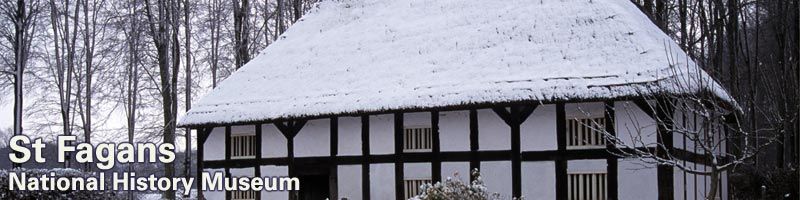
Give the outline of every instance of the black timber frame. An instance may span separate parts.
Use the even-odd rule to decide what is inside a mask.
[[[538,105],[534,104],[535,105],[518,105],[512,106],[507,109],[504,107],[497,107],[492,110],[510,127],[511,141],[512,183],[512,197],[522,197],[521,174],[521,138],[520,127],[523,122],[531,115]]]
[[[304,126],[307,121],[305,120],[298,120],[294,121],[291,121],[275,123],[274,124],[277,128],[284,136],[287,140],[287,152],[288,164],[287,162],[288,169],[288,173],[289,177],[296,177],[295,161],[294,154],[294,137],[299,133],[300,129]],[[298,195],[296,190],[290,190],[289,193],[289,199],[297,199],[297,195]],[[261,158],[260,156],[256,158]]]
[[[432,183],[441,182],[441,159],[440,154],[441,150],[440,144],[439,121],[439,111],[432,111],[431,114],[432,138],[432,152],[435,156],[433,161],[431,164]]]
[[[329,146],[330,160],[334,160],[338,153],[338,117],[331,117],[330,120],[330,127],[329,125],[330,131],[329,142],[330,142]],[[338,165],[331,164],[329,167],[329,191],[330,199],[338,199]]]
[[[665,98],[657,98],[654,105],[643,99],[637,99],[632,101],[650,117],[657,121],[657,133],[656,140],[659,145],[656,149],[656,155],[661,157],[676,153],[676,149],[674,147],[674,139],[672,134],[670,131],[674,129],[674,124],[673,120],[674,114],[673,100]],[[657,168],[658,192],[658,200],[670,200],[674,199],[674,170],[672,166],[666,165],[658,165]]]
[[[201,179],[204,167],[204,144],[212,132],[213,128],[203,128],[198,130],[198,138],[197,142],[198,142],[196,155],[198,159],[196,161],[196,167],[197,167],[195,179],[199,180]],[[198,193],[197,195],[198,199],[204,199],[203,193],[202,189],[197,189]],[[197,187],[202,188],[202,182],[204,181],[199,181]]]
[[[616,200],[619,198],[618,193],[618,157],[612,157],[607,159],[607,200]],[[616,136],[615,125],[616,120],[615,116],[614,101],[605,101],[605,109],[604,116],[606,120],[604,126],[606,132],[612,136]],[[607,151],[614,151],[616,148],[614,144],[608,141],[606,148]]]
[[[470,153],[470,157],[469,161],[470,165],[470,181],[474,181],[476,178],[475,174],[472,173],[472,170],[480,170],[479,149],[479,127],[477,109],[469,109],[469,127]]]
[[[370,200],[370,165],[374,160],[370,154],[369,125],[369,115],[361,116],[361,136],[362,152],[362,156],[358,159],[362,167],[362,176],[361,174],[362,182],[362,199],[366,200]]]
[[[394,155],[399,155],[400,159],[396,159],[394,163],[394,169],[395,199],[404,199],[404,163],[402,158],[406,156],[403,151],[404,123],[404,113],[394,113],[394,149]]]
[[[231,160],[231,126],[226,126],[225,129],[225,160]],[[231,167],[227,166],[224,169],[225,177],[229,178],[232,177],[230,171]],[[225,198],[226,200],[230,200],[232,195],[231,196],[231,191],[226,190],[225,193]]]
[[[555,161],[556,167],[556,195],[558,199],[566,198],[567,188],[566,181],[567,161],[585,159],[606,159],[608,163],[609,182],[608,189],[609,199],[618,199],[617,161],[619,158],[609,152],[610,146],[605,149],[566,149],[566,136],[564,104],[569,102],[556,102],[557,139],[558,149],[542,151],[480,150],[478,139],[479,134],[477,109],[492,108],[495,112],[502,111],[497,115],[510,115],[514,107],[517,106],[516,112],[524,113],[526,109],[521,109],[521,105],[505,104],[500,104],[501,110],[498,106],[490,107],[475,107],[468,109],[470,125],[469,129],[470,151],[454,152],[425,152],[403,153],[395,155],[371,155],[369,148],[369,114],[361,114],[362,155],[354,156],[338,156],[338,142],[338,122],[337,117],[331,117],[331,155],[323,157],[308,157],[294,158],[293,145],[293,139],[305,123],[306,119],[278,122],[273,122],[287,139],[287,157],[275,158],[264,158],[259,156],[255,159],[239,159],[235,162],[230,162],[230,147],[229,141],[231,125],[224,125],[225,131],[226,149],[225,160],[209,160],[197,159],[197,169],[216,168],[224,168],[227,176],[230,176],[230,168],[236,168],[255,167],[257,173],[261,172],[259,166],[268,165],[288,166],[292,176],[295,164],[312,163],[331,163],[331,183],[336,183],[338,179],[335,174],[338,165],[362,164],[362,199],[370,199],[369,165],[379,163],[432,163],[432,172],[441,172],[441,162],[470,162],[470,169],[480,169],[480,161],[513,161],[517,154],[520,161]],[[671,151],[676,158],[701,163],[706,163],[702,155],[685,150],[672,148],[672,137],[667,131],[670,127],[660,126],[658,130],[658,139],[668,148],[659,150]],[[659,199],[673,199],[673,187],[672,166],[658,166],[658,173]],[[674,109],[666,106],[651,106],[644,99],[631,99],[637,106],[654,119],[672,119],[669,115],[674,113]],[[198,158],[203,158],[204,145],[214,127],[191,127],[198,130]],[[606,105],[606,118],[611,120],[606,120],[607,125],[613,123],[613,104],[615,100],[607,100]],[[436,128],[435,139],[438,144],[438,111],[432,109],[431,116],[432,125]],[[331,184],[331,196],[336,195],[336,184]],[[669,105],[665,99],[658,99],[658,105]],[[614,134],[613,126],[606,126],[608,132]],[[201,177],[202,170],[197,170],[197,177]],[[296,197],[296,193],[290,192],[290,197]],[[532,111],[536,106],[528,105]],[[507,111],[501,107],[512,107]],[[257,130],[260,130],[261,124],[257,124]],[[202,189],[197,194],[203,196]],[[257,138],[262,135],[257,132]],[[438,165],[439,169],[433,169]],[[474,178],[470,173],[470,179]],[[573,102],[580,103],[585,101]]]
[[[256,144],[256,158],[262,158],[262,147],[263,143],[262,136],[262,125],[260,124],[256,124],[255,127],[255,135],[257,143]],[[261,177],[261,170],[260,166],[254,166],[254,173],[256,177]],[[256,195],[256,200],[260,200],[262,199],[261,194],[261,192],[257,192]]]
[[[566,134],[567,129],[566,124],[566,118],[565,103],[556,103],[556,123],[557,145],[557,154],[560,155],[566,154],[568,152],[566,148]],[[567,199],[568,195],[568,179],[567,175],[568,159],[561,158],[557,158],[555,161],[555,172],[556,178],[555,182],[556,186],[556,199]],[[608,153],[605,149],[594,149],[600,151],[604,151]]]

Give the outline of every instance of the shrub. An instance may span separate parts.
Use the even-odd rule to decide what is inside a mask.
[[[0,170],[0,199],[19,199],[23,200],[30,199],[114,199],[115,193],[111,191],[104,191],[100,190],[96,191],[80,190],[58,191],[60,190],[36,191],[10,191],[9,178],[9,170]],[[55,177],[95,177],[94,173],[80,171],[73,169],[27,169],[21,168],[10,170],[18,173],[25,172],[27,177],[40,177],[44,175],[50,176],[51,172],[55,174]],[[106,182],[106,189],[112,185],[108,182]]]
[[[500,195],[496,193],[489,193],[483,182],[479,171],[476,169],[471,172],[475,176],[475,180],[468,184],[463,182],[458,177],[458,173],[454,174],[455,178],[449,177],[443,182],[438,182],[434,184],[425,184],[421,186],[422,193],[410,199],[415,200],[492,200],[501,199]]]

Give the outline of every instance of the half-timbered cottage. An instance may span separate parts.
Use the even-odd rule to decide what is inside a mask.
[[[230,176],[291,176],[301,178],[301,190],[296,192],[202,192],[207,199],[325,199],[404,199],[419,193],[419,184],[439,181],[459,173],[455,178],[470,179],[470,169],[480,169],[488,189],[505,197],[524,196],[530,199],[699,199],[708,192],[707,177],[684,173],[667,166],[649,166],[636,159],[615,157],[600,130],[625,138],[644,136],[643,140],[678,149],[682,139],[654,126],[656,115],[677,115],[675,110],[647,103],[685,94],[710,93],[722,101],[735,104],[728,94],[689,58],[681,49],[629,0],[438,0],[323,0],[275,42],[204,97],[180,120],[180,126],[198,130],[198,171],[223,171]],[[706,83],[679,87],[676,80],[695,80]],[[727,187],[722,183],[720,198],[727,198]]]

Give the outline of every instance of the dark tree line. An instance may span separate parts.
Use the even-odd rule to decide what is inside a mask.
[[[772,169],[787,170],[794,173],[794,180],[800,179],[797,175],[798,162],[800,155],[800,75],[800,1],[754,0],[635,0],[640,9],[651,17],[654,22],[666,32],[707,71],[717,80],[723,84],[744,110],[737,114],[737,121],[742,131],[755,133],[737,141],[732,151],[742,150],[745,145],[749,147],[758,146],[770,142],[768,138],[777,138],[776,142],[748,161],[748,169],[760,173],[769,173]],[[795,184],[792,188],[796,196],[798,188]]]

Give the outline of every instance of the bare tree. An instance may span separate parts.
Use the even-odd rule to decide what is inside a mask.
[[[4,1],[0,6],[0,10],[3,20],[14,26],[10,29],[3,28],[0,34],[12,47],[7,49],[13,50],[13,58],[2,57],[5,68],[0,71],[4,74],[12,77],[14,88],[14,116],[13,135],[22,135],[23,91],[23,78],[29,60],[31,43],[34,36],[34,32],[39,11],[39,1],[33,1],[27,2],[24,0],[19,0],[15,1]],[[20,167],[15,164],[14,167]]]
[[[714,94],[723,91],[706,91],[698,92],[696,88],[714,88],[710,79],[682,76],[688,73],[702,73],[689,68],[681,69],[674,67],[672,76],[665,81],[673,84],[680,95],[669,95],[652,91],[645,87],[640,92],[646,100],[637,100],[636,104],[653,118],[658,133],[654,141],[652,129],[648,131],[646,122],[640,121],[631,113],[627,113],[633,126],[625,128],[631,135],[618,135],[611,129],[604,128],[614,123],[600,124],[594,122],[586,126],[603,133],[604,137],[611,148],[610,152],[618,157],[637,158],[648,166],[669,166],[690,174],[706,176],[710,178],[710,188],[705,199],[717,199],[722,175],[740,165],[750,163],[757,154],[771,144],[779,141],[775,135],[759,134],[767,130],[750,131],[742,128],[738,115],[741,111],[734,99],[724,99]],[[680,138],[681,146],[664,141],[668,138]],[[750,140],[757,137],[766,142],[759,144],[750,144]],[[746,141],[743,145],[734,141]],[[689,154],[697,156],[694,160]],[[771,115],[767,112],[762,113],[766,115]]]
[[[83,107],[79,107],[81,114],[81,118],[84,135],[84,142],[91,143],[92,131],[92,126],[93,96],[95,92],[93,89],[93,80],[95,73],[97,70],[95,64],[95,51],[97,43],[99,8],[98,4],[102,4],[105,0],[99,1],[93,1],[83,0],[83,33],[84,62],[85,68],[83,72],[84,86],[83,96],[78,98],[79,102],[83,101]],[[84,163],[84,170],[88,171],[91,170],[89,163]],[[105,26],[100,28],[105,30]]]
[[[56,0],[50,0],[50,12],[51,24],[53,33],[52,37],[55,65],[51,65],[54,81],[58,91],[59,101],[58,100],[63,135],[72,135],[72,130],[74,119],[72,115],[74,111],[72,105],[74,102],[73,93],[75,69],[78,64],[77,53],[77,40],[79,32],[79,28],[81,1],[70,2],[69,0],[65,0],[61,2],[56,2]],[[71,167],[70,156],[68,152],[64,164],[65,169]]]
[[[177,100],[176,83],[178,78],[179,58],[179,45],[177,37],[178,31],[177,27],[178,3],[176,0],[158,0],[155,5],[148,0],[145,0],[145,8],[150,34],[156,50],[160,81],[160,85],[159,89],[161,97],[163,116],[163,143],[175,143]],[[164,163],[164,176],[171,178],[175,176],[175,172],[174,163]],[[175,199],[175,191],[170,190],[164,193],[164,198],[171,199]],[[170,47],[173,48],[170,54]],[[171,56],[172,62],[169,61]],[[155,12],[153,7],[157,9]]]
[[[295,22],[299,20],[302,17],[303,13],[303,1],[301,0],[293,0],[292,4],[294,16],[292,21]]]
[[[185,50],[185,60],[186,64],[185,69],[185,108],[187,113],[191,107],[192,91],[192,59],[191,38],[192,38],[190,21],[191,21],[190,15],[190,11],[192,7],[189,0],[184,0],[183,5],[184,20]],[[185,148],[184,169],[183,173],[187,180],[190,176],[191,160],[191,129],[187,128],[185,130]],[[189,197],[188,193],[185,193],[184,197]]]
[[[123,74],[124,83],[119,85],[123,85],[124,96],[121,97],[121,101],[124,107],[126,122],[127,140],[130,144],[134,142],[139,106],[139,86],[140,79],[139,75],[140,61],[140,47],[141,43],[140,38],[139,0],[132,0],[126,7],[128,22],[123,24],[128,26],[123,29],[125,34],[125,38],[127,49],[127,64]],[[134,165],[129,163],[128,170],[134,171]],[[133,200],[133,192],[128,192],[128,198]]]
[[[276,8],[275,12],[277,13],[277,17],[275,18],[276,22],[276,28],[274,40],[277,40],[278,36],[282,34],[286,29],[286,26],[284,20],[285,7],[284,2],[286,0],[276,0]]]
[[[249,49],[249,43],[250,27],[249,23],[250,9],[249,0],[233,0],[234,20],[234,35],[235,61],[235,65],[237,69],[244,65],[244,64],[250,60]]]

